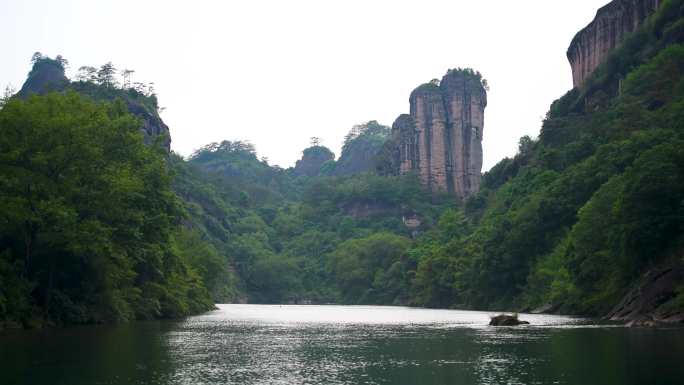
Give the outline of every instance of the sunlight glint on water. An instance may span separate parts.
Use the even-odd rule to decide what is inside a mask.
[[[595,324],[585,319],[546,315],[520,315],[530,326],[498,328],[488,326],[489,316],[494,313],[367,306],[298,306],[220,305],[218,310],[182,321],[142,322],[117,326],[98,326],[12,333],[0,336],[0,370],[4,384],[101,384],[118,385],[141,384],[312,384],[316,385],[377,384],[407,385],[456,384],[679,384],[684,375],[684,331],[680,329],[630,329],[615,325]]]

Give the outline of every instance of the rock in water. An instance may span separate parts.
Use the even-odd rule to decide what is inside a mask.
[[[529,322],[519,320],[518,315],[513,315],[501,314],[491,318],[489,325],[492,326],[516,326],[525,324],[529,324]]]

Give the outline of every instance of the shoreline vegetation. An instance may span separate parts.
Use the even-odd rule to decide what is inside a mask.
[[[0,325],[31,328],[77,324],[94,324],[181,317],[206,311],[223,302],[377,304],[472,310],[513,309],[606,318],[636,326],[684,324],[684,25],[684,0],[663,0],[656,12],[622,42],[580,87],[574,88],[551,105],[537,138],[521,137],[515,157],[503,159],[483,175],[479,192],[462,202],[448,194],[427,192],[416,175],[397,170],[396,130],[372,120],[351,128],[338,158],[315,137],[295,167],[286,169],[271,165],[249,142],[228,140],[203,146],[186,159],[171,151],[168,129],[159,116],[160,109],[153,85],[133,81],[131,70],[118,71],[111,62],[99,67],[81,67],[75,80],[65,77],[66,58],[34,55],[26,83],[19,92],[8,91],[0,101]],[[457,69],[461,75],[483,82],[480,73],[472,69]]]

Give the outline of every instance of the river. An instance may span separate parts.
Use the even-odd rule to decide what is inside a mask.
[[[416,309],[400,307],[352,306],[219,305],[219,310],[178,321],[135,322],[127,325],[75,327],[37,331],[19,331],[0,334],[0,384],[108,385],[159,384],[404,384],[408,385],[453,384],[603,384],[662,384],[684,384],[684,329],[632,329],[614,325],[597,324],[585,319],[546,315],[520,315],[521,319],[529,321],[531,326],[500,328],[486,326],[491,313],[465,311]]]

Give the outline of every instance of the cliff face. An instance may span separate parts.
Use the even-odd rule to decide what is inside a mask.
[[[162,136],[163,140],[162,145],[170,152],[170,143],[171,143],[169,127],[164,122],[156,111],[152,111],[148,108],[140,103],[130,99],[126,101],[128,110],[132,114],[142,119],[143,124],[141,130],[144,135],[144,140],[147,145],[152,144],[156,139],[158,137]]]
[[[479,75],[470,70],[451,70],[446,74],[438,85],[434,83],[424,84],[413,91],[410,97],[410,115],[402,115],[394,122],[392,136],[399,156],[397,168],[400,174],[414,172],[418,174],[422,183],[434,192],[448,192],[456,195],[462,200],[479,191],[482,165],[482,138],[484,122],[484,111],[487,101],[484,83]]]
[[[35,63],[27,79],[18,93],[19,97],[25,98],[33,94],[44,94],[50,92],[61,92],[72,90],[90,97],[96,100],[113,100],[120,97],[124,100],[128,108],[129,112],[142,120],[141,130],[146,144],[151,144],[161,135],[163,139],[162,145],[170,152],[170,136],[168,126],[163,122],[156,109],[143,101],[150,98],[135,93],[135,91],[115,88],[108,88],[103,86],[85,82],[70,82],[66,76],[63,66],[56,61],[48,58],[43,58]]]
[[[595,18],[589,25],[576,34],[568,49],[567,54],[572,70],[574,87],[580,87],[597,67],[605,61],[612,50],[622,43],[627,34],[635,31],[659,6],[662,0],[615,0],[599,9]]]

